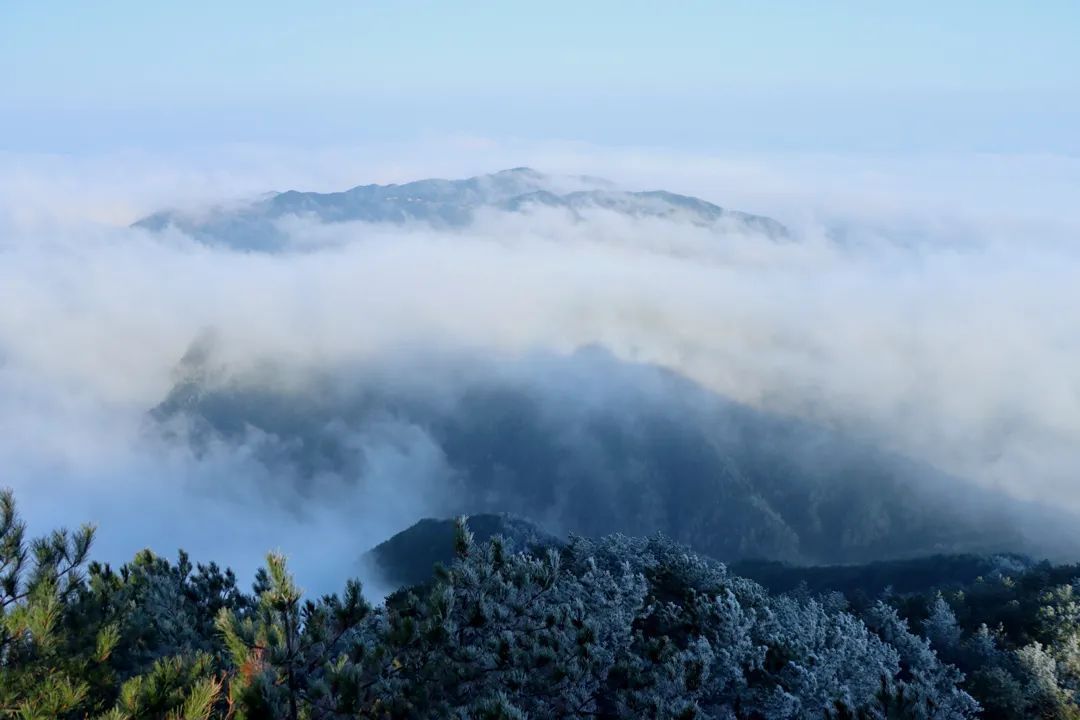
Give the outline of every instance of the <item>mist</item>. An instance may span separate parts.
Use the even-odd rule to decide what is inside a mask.
[[[1080,512],[1080,285],[1080,213],[1073,203],[1080,163],[1071,157],[937,157],[915,164],[877,156],[684,159],[673,152],[566,146],[521,147],[472,139],[432,148],[303,153],[248,148],[191,158],[6,156],[0,179],[0,466],[35,531],[90,521],[100,525],[98,556],[116,563],[146,544],[170,555],[177,547],[234,566],[246,578],[267,549],[281,548],[297,559],[301,582],[321,591],[366,549],[425,516],[444,516],[453,509],[457,473],[438,437],[401,412],[371,418],[343,440],[361,459],[354,467],[302,474],[266,461],[268,441],[252,432],[193,445],[181,427],[162,433],[151,415],[192,370],[193,351],[211,387],[254,387],[300,397],[316,381],[363,377],[367,385],[452,404],[461,382],[505,379],[560,406],[611,406],[620,387],[608,370],[546,371],[594,346],[621,362],[666,371],[738,405],[829,429],[940,470],[933,481],[955,478],[1008,498]],[[160,208],[240,199],[273,189],[342,189],[361,183],[487,172],[524,163],[552,173],[588,172],[631,188],[685,191],[730,208],[761,213],[785,222],[793,237],[783,242],[600,211],[578,220],[560,212],[483,213],[467,228],[440,231],[424,225],[316,224],[299,217],[285,221],[290,247],[272,255],[208,246],[178,232],[150,233],[127,225]],[[660,382],[649,401],[663,404],[667,386]]]

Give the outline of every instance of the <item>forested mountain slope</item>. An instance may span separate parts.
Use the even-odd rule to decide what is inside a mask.
[[[555,533],[647,535],[658,531],[718,559],[765,558],[806,564],[863,562],[938,553],[1019,551],[1044,556],[1054,550],[1028,534],[1027,508],[934,469],[881,450],[868,441],[801,420],[775,415],[727,400],[665,369],[620,361],[604,350],[588,349],[567,356],[546,355],[500,366],[476,358],[442,359],[410,368],[403,364],[343,368],[297,382],[267,366],[257,374],[219,374],[194,366],[153,413],[156,424],[198,452],[223,445],[241,447],[268,469],[267,495],[298,504],[314,492],[323,498],[356,491],[373,459],[362,438],[401,431],[438,460],[437,474],[426,468],[399,478],[399,490],[414,490],[438,501],[439,515],[509,513],[524,517]],[[1040,520],[1048,536],[1058,520],[1047,510]]]

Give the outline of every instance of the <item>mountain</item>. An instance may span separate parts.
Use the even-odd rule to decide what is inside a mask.
[[[962,554],[925,556],[900,560],[878,561],[863,564],[796,566],[777,561],[743,560],[728,564],[728,570],[734,575],[753,580],[774,593],[808,592],[814,594],[840,592],[849,597],[877,598],[889,593],[904,595],[954,589],[980,581],[1021,574],[1032,569],[1036,563],[1026,556],[1009,553],[989,555]],[[369,550],[363,557],[381,573],[381,579],[394,588],[419,585],[431,580],[436,562],[447,567],[454,559],[455,520],[426,518]],[[467,525],[476,542],[483,543],[496,536],[501,536],[513,551],[523,551],[538,555],[546,548],[564,548],[567,542],[548,533],[526,519],[506,514],[485,514],[467,518]]]
[[[274,482],[265,491],[290,505],[313,496],[356,493],[378,457],[370,438],[421,451],[404,453],[425,459],[422,467],[400,469],[395,491],[427,500],[426,515],[508,513],[532,519],[556,533],[648,535],[659,531],[721,561],[760,557],[802,564],[856,563],[940,553],[1025,552],[1041,556],[1055,550],[1028,533],[1037,524],[1048,536],[1073,537],[1051,512],[1036,510],[912,460],[888,453],[865,440],[802,420],[772,414],[728,400],[669,370],[619,360],[605,350],[590,348],[568,355],[542,355],[494,366],[476,358],[439,359],[410,366],[406,361],[339,369],[297,384],[264,367],[258,374],[216,376],[197,363],[152,413],[157,424],[198,453],[232,445],[263,465]]]
[[[631,192],[617,189],[609,181],[585,176],[562,177],[545,175],[529,168],[516,168],[491,174],[456,180],[430,179],[401,184],[358,186],[342,192],[326,193],[291,191],[270,194],[247,204],[217,206],[201,211],[162,210],[138,221],[133,226],[157,232],[172,226],[201,241],[245,250],[270,251],[288,248],[288,232],[280,225],[283,219],[294,216],[326,223],[357,222],[402,224],[423,223],[436,228],[462,228],[471,224],[480,210],[522,213],[544,208],[563,210],[573,221],[580,221],[591,212],[606,211],[633,218],[655,218],[778,239],[788,235],[783,225],[769,218],[725,209],[704,200],[663,191]]]
[[[392,587],[403,587],[421,584],[431,579],[434,564],[449,565],[454,559],[455,520],[426,518],[369,550],[364,556],[381,574],[383,580]],[[497,534],[509,543],[514,551],[538,551],[548,547],[561,547],[564,542],[525,519],[506,514],[482,514],[468,517],[468,527],[477,543],[485,543]]]

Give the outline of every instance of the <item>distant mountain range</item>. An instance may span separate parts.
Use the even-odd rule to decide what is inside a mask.
[[[584,176],[550,176],[528,168],[516,168],[460,180],[429,179],[402,184],[358,186],[342,192],[325,193],[290,191],[269,194],[249,203],[218,206],[199,211],[164,210],[137,221],[133,226],[158,232],[171,226],[201,241],[245,250],[274,251],[288,247],[288,233],[280,224],[283,219],[294,216],[326,223],[358,222],[399,224],[422,223],[437,228],[464,228],[473,222],[479,210],[525,213],[546,208],[564,211],[573,221],[581,221],[591,212],[604,211],[634,218],[652,218],[778,239],[788,236],[785,226],[770,218],[721,208],[704,200],[660,190],[637,192],[620,190],[606,180]]]

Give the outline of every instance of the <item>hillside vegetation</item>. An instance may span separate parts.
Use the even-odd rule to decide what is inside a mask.
[[[1012,576],[999,571],[942,595],[934,591],[872,598],[856,606],[839,593],[774,593],[663,537],[571,538],[563,547],[518,553],[499,536],[477,544],[463,519],[455,527],[452,563],[437,568],[428,583],[401,590],[376,607],[364,600],[359,583],[349,580],[341,594],[305,599],[292,580],[283,557],[272,553],[247,594],[231,572],[212,564],[193,564],[183,552],[174,563],[145,550],[119,569],[89,561],[93,535],[91,527],[28,541],[10,492],[0,494],[0,670],[0,718],[237,718],[620,718],[856,718],[1076,717],[1080,604],[1074,598],[1076,567],[1035,565]]]

